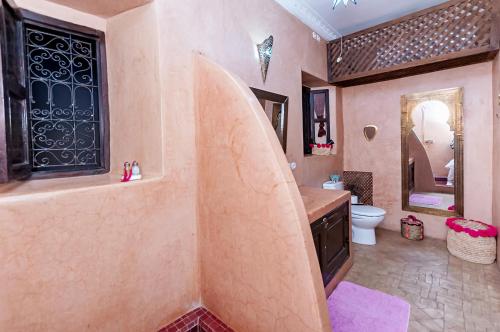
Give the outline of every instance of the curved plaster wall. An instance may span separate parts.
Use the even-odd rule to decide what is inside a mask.
[[[157,20],[154,3],[102,21],[107,30],[112,159],[113,173],[118,173],[123,160],[139,158],[146,178],[138,182],[122,184],[116,174],[73,178],[29,181],[0,186],[0,331],[51,331],[154,332],[200,303],[198,268],[196,209],[196,190],[192,180],[196,175],[196,165],[189,167],[185,157],[176,154],[177,163],[165,163],[162,157],[167,149],[163,140],[166,108],[161,106],[159,87],[159,62]],[[61,19],[99,28],[99,18],[41,0],[17,0],[24,8]],[[178,137],[180,130],[168,130],[169,137]]]
[[[146,178],[141,182],[121,184],[115,174],[92,177],[32,181],[0,187],[0,327],[0,331],[156,331],[201,302],[200,284],[205,286],[205,303],[212,304],[219,296],[227,294],[229,299],[248,309],[251,301],[260,307],[255,315],[263,328],[273,331],[286,324],[296,324],[290,331],[309,325],[301,331],[319,331],[328,324],[322,288],[306,217],[290,172],[276,177],[285,183],[276,187],[280,198],[289,189],[294,195],[280,202],[292,212],[275,226],[245,223],[243,230],[258,229],[248,237],[250,242],[260,244],[276,240],[278,262],[274,259],[262,258],[262,263],[279,265],[289,276],[277,276],[277,267],[271,267],[269,275],[254,271],[248,274],[256,280],[238,278],[247,285],[260,287],[255,295],[242,292],[239,297],[211,280],[210,256],[199,264],[202,251],[219,254],[222,247],[203,246],[203,250],[198,248],[198,231],[214,224],[197,225],[197,172],[194,122],[192,50],[202,48],[218,55],[220,61],[228,51],[214,46],[213,36],[225,33],[232,42],[244,40],[252,51],[256,45],[247,38],[248,31],[256,27],[263,34],[272,31],[281,41],[274,54],[287,54],[286,61],[274,61],[273,74],[267,84],[273,84],[272,89],[300,101],[300,84],[295,87],[295,78],[300,81],[300,65],[314,73],[323,68],[323,46],[310,38],[310,31],[277,4],[266,0],[217,2],[220,6],[201,0],[179,2],[157,1],[106,20],[43,0],[15,0],[19,6],[48,16],[107,31],[113,173],[119,173],[121,161],[131,158],[140,158]],[[249,76],[248,82],[259,82],[259,67],[249,70],[256,62],[252,52],[243,52],[236,46],[231,57],[243,61],[223,60],[225,66]],[[212,306],[221,317],[238,327],[249,320],[254,307],[237,320],[234,315],[240,312],[230,308],[222,315],[222,307],[235,303],[226,301]],[[208,24],[193,25],[194,7],[200,7],[206,14],[201,18],[219,23],[215,31],[203,35]],[[271,239],[260,240],[264,227],[283,228],[281,238],[273,230]],[[253,250],[248,243],[227,241],[230,249],[240,243],[257,254],[275,252],[269,248]],[[287,165],[280,149],[273,165]],[[233,270],[221,277],[224,282],[237,280]],[[275,280],[269,298],[262,297],[269,287],[262,283]],[[245,265],[235,263],[234,268],[246,273]],[[220,23],[234,20],[231,30]],[[214,235],[211,230],[204,236],[210,240]],[[215,288],[213,294],[207,290],[212,284]],[[250,261],[250,268],[259,261]],[[157,30],[170,32],[160,35]],[[281,248],[291,246],[288,252]]]
[[[325,295],[307,217],[299,192],[277,138],[259,103],[245,83],[202,56],[195,56],[195,97],[197,113],[196,119],[197,129],[199,242],[202,303],[229,325],[239,332],[280,331],[331,331],[327,312]]]

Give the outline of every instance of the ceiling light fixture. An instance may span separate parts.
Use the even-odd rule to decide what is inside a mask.
[[[349,1],[353,2],[352,3],[356,5],[357,4],[357,0],[338,0],[333,0],[333,9],[334,11],[336,7],[341,3],[342,3],[346,6],[348,5]]]
[[[343,3],[346,8],[349,2],[350,1],[355,5],[357,5],[357,0],[337,0],[333,0],[332,10],[333,9],[334,11],[336,7],[341,3]],[[340,35],[340,54],[337,58],[336,61],[338,63],[342,62],[343,58],[343,37],[344,36]]]

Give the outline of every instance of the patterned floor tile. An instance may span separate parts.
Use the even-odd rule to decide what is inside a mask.
[[[409,331],[466,331],[477,332],[481,331],[494,332],[500,331],[500,272],[496,265],[482,265],[466,262],[450,255],[447,250],[445,241],[430,239],[418,242],[406,240],[397,233],[384,230],[377,230],[377,245],[373,246],[354,245],[354,266],[348,274],[346,280],[404,298],[412,305]]]

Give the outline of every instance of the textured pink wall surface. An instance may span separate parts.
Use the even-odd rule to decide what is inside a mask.
[[[174,178],[162,180],[150,180],[122,185],[118,184],[102,187],[25,196],[15,199],[0,200],[0,300],[0,331],[155,331],[199,303],[196,274],[196,229],[187,212],[193,209],[191,193]]]
[[[243,332],[291,331],[330,331],[325,295],[310,230],[309,222],[297,187],[270,122],[246,84],[200,55],[196,61],[197,103],[197,138],[199,173],[198,194],[199,210],[202,299],[205,306],[235,330]]]
[[[493,224],[500,229],[500,56],[497,56],[493,63],[493,109],[494,107],[493,122],[494,129],[493,142],[494,147],[493,152],[493,178],[492,176],[493,184]],[[500,253],[500,241],[497,240],[497,262],[500,268],[500,261],[498,258],[498,253]]]
[[[162,55],[162,77],[165,79],[163,93],[166,109],[177,110],[167,122],[176,128],[181,126],[186,133],[186,138],[179,136],[176,143],[182,145],[180,151],[169,151],[166,156],[186,153],[193,155],[194,147],[188,147],[193,115],[191,111],[192,89],[192,58],[188,55],[194,51],[199,51],[240,77],[249,86],[288,96],[289,100],[287,158],[289,162],[295,161],[298,167],[293,173],[298,184],[318,184],[328,179],[328,175],[335,169],[340,169],[342,156],[321,158],[315,160],[304,158],[302,138],[302,102],[301,69],[326,81],[327,75],[325,43],[316,41],[311,37],[312,31],[304,25],[274,1],[262,0],[229,1],[225,0],[185,0],[183,1],[157,1],[159,29],[163,32],[160,37],[160,46]],[[272,34],[274,38],[273,52],[266,83],[262,83],[259,60],[256,55],[256,45]]]
[[[474,65],[390,81],[347,88],[343,90],[344,123],[345,137],[345,170],[369,171],[374,173],[374,205],[384,208],[388,213],[381,227],[395,230],[399,228],[400,218],[409,212],[402,211],[401,190],[400,96],[406,94],[455,87],[464,87],[464,182],[465,216],[492,223],[492,192],[493,188],[491,180],[492,172],[493,131],[492,116],[492,62]],[[445,218],[422,214],[418,216],[425,222],[427,236],[438,238],[446,238]],[[375,124],[379,129],[377,136],[372,142],[366,142],[361,129],[368,124]]]
[[[107,22],[106,47],[107,45],[110,114],[111,150],[111,167],[112,171],[121,170],[124,161],[140,160],[143,173],[151,175],[157,175],[162,173],[162,144],[161,97],[159,63],[159,49],[155,10],[154,6],[148,5],[111,18]]]
[[[297,161],[296,179],[301,182],[307,163],[302,156],[301,86],[301,67],[326,80],[326,46],[312,39],[310,30],[273,1],[157,1],[107,20],[41,0],[16,0],[20,6],[40,13],[108,32],[109,82],[110,94],[112,175],[58,180],[31,181],[24,185],[10,184],[0,188],[0,294],[0,331],[155,331],[201,303],[197,216],[197,169],[195,131],[193,52],[201,51],[244,78],[246,84],[290,96],[289,141],[288,159]],[[319,268],[312,262],[307,273],[294,276],[296,271],[288,270],[297,286],[305,290],[297,304],[292,300],[288,308],[296,310],[309,305],[299,317],[311,319],[297,324],[318,332],[328,325],[321,297],[315,305],[310,302],[324,289],[318,288]],[[295,192],[294,219],[286,232],[301,231],[291,235],[302,263],[311,261],[313,252],[312,239],[304,238],[305,215]],[[255,56],[255,45],[271,33],[277,38],[267,84],[261,83],[259,63]],[[122,159],[140,158],[147,181],[127,184],[115,183]],[[296,290],[279,288],[283,293],[294,294]],[[268,325],[271,315],[267,312],[263,321]],[[289,172],[285,179],[293,183]],[[257,278],[264,278],[266,273],[259,273]],[[289,240],[281,239],[281,247]]]
[[[168,159],[178,159],[175,163],[162,163],[162,155],[168,151],[164,136],[168,135],[172,146],[178,137],[183,141],[184,128],[169,127],[170,131],[162,130],[163,119],[175,110],[161,108],[159,59],[156,6],[151,5],[128,12],[106,21],[53,4],[41,7],[41,2],[32,2],[28,9],[97,28],[103,22],[107,25],[111,134],[112,174],[120,171],[122,159],[137,158],[142,164],[147,179],[136,183],[120,184],[115,174],[90,177],[29,181],[21,185],[16,183],[1,187],[0,208],[0,331],[156,331],[200,303],[196,216],[196,165],[181,154],[172,155]],[[194,143],[194,133],[188,133],[190,143]]]

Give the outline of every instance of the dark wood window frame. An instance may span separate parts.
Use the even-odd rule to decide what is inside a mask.
[[[309,155],[312,153],[311,144],[318,144],[315,141],[315,124],[320,122],[314,119],[314,96],[317,94],[325,94],[325,103],[326,111],[325,109],[326,116],[325,121],[326,139],[327,143],[332,141],[331,136],[330,108],[329,93],[329,89],[313,90],[303,85],[302,92],[303,96],[303,132],[304,154]]]
[[[10,0],[2,0],[0,7],[0,24],[4,28],[0,34],[0,45],[1,49],[0,70],[2,77],[0,81],[0,93],[4,100],[0,110],[0,183],[15,179],[68,177],[108,173],[110,169],[110,146],[109,111],[105,33],[101,31],[37,14],[27,10],[17,8]],[[16,19],[16,28],[20,29],[22,38],[15,50],[16,55],[23,59],[22,64],[24,70],[26,65],[24,38],[24,24],[34,25],[43,28],[61,30],[76,35],[95,40],[96,46],[98,98],[99,118],[99,157],[100,161],[96,168],[80,170],[56,170],[32,172],[32,162],[31,149],[27,155],[30,159],[19,165],[13,165],[12,136],[12,131],[21,130],[23,139],[27,139],[28,145],[22,144],[27,150],[31,144],[31,139],[28,128],[28,119],[24,115],[22,128],[13,128],[10,115],[12,106],[7,95],[11,92],[12,80],[9,75],[9,56],[7,44],[8,38],[5,27],[6,17],[10,15]],[[23,107],[27,108],[28,98],[26,73],[24,72],[23,77],[25,81],[22,91],[25,95],[25,103]],[[26,114],[27,110],[22,111]]]

